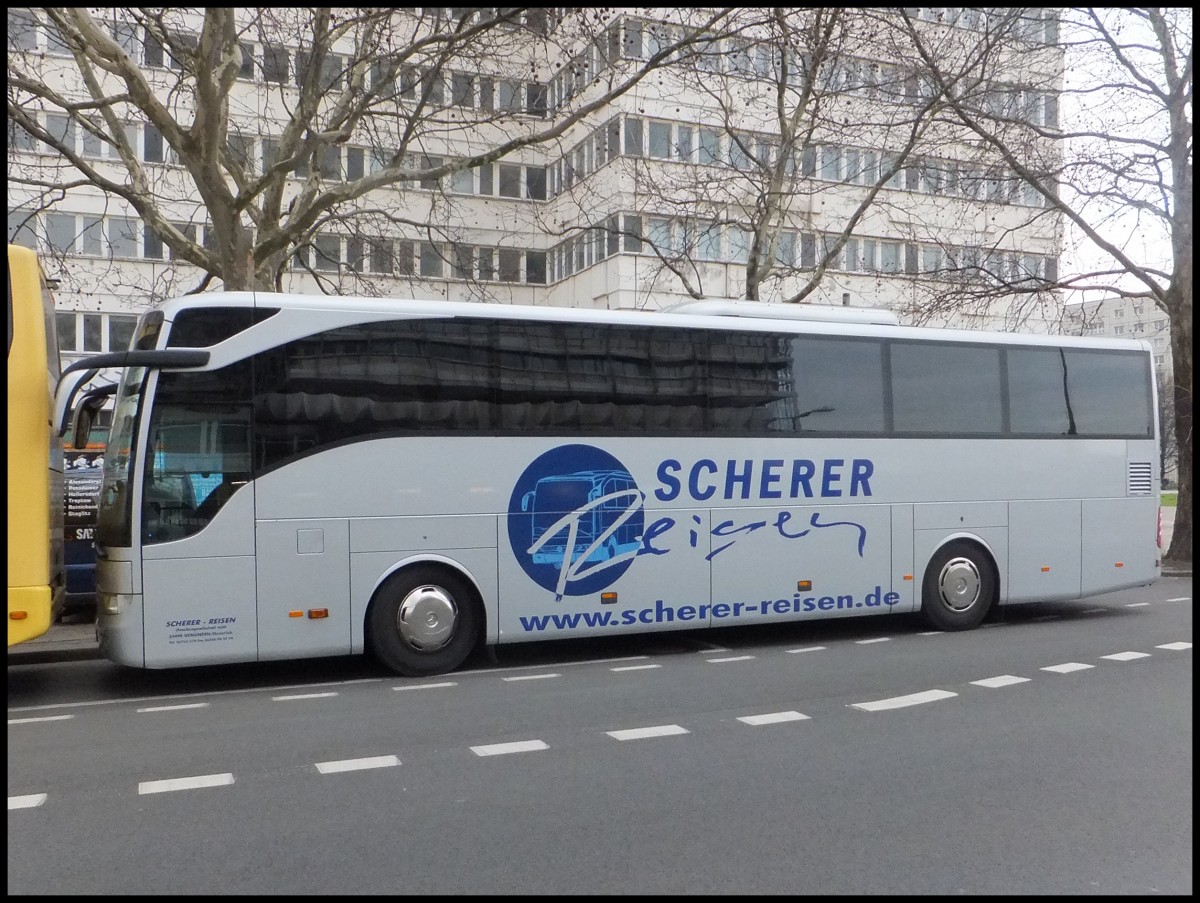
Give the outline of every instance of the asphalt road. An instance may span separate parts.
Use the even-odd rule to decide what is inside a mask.
[[[386,675],[362,659],[139,673],[96,660],[9,666],[9,894],[44,893],[532,893],[949,893],[1190,894],[1192,890],[1192,607],[1190,578],[1164,578],[1151,587],[1053,605],[1026,606],[969,633],[933,633],[912,618],[896,617],[521,647],[447,677],[415,680]]]

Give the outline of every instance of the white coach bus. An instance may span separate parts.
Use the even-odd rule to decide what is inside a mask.
[[[456,669],[478,644],[918,612],[938,630],[971,629],[996,605],[1072,598],[1150,583],[1160,575],[1155,388],[1148,342],[904,328],[888,313],[732,302],[697,302],[656,313],[357,298],[230,293],[180,297],[143,316],[132,352],[90,358],[63,374],[56,413],[64,427],[78,389],[98,367],[123,367],[105,465],[97,534],[98,631],[103,654],[124,665],[153,668],[371,652],[396,672],[422,676]],[[82,434],[102,392],[92,391],[76,407],[75,431]]]

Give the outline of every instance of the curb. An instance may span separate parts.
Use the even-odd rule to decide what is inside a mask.
[[[101,659],[101,655],[98,646],[90,647],[64,647],[54,648],[10,650],[8,654],[8,665],[40,664],[70,661],[83,661]]]

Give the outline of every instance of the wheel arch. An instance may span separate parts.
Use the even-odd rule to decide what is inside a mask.
[[[1005,581],[1000,565],[1000,556],[993,544],[979,534],[968,531],[957,531],[945,535],[929,552],[922,563],[919,573],[918,591],[916,593],[914,612],[920,612],[924,605],[923,593],[920,589],[924,583],[925,575],[931,563],[945,547],[953,543],[963,542],[976,546],[983,552],[992,571],[992,575],[996,582],[996,604],[1001,605],[1005,599]]]
[[[369,620],[381,587],[396,574],[419,565],[435,565],[454,572],[468,581],[476,594],[484,621],[481,637],[482,642],[492,644],[496,642],[497,622],[492,601],[474,570],[458,560],[442,554],[421,552],[408,555],[394,562],[378,574],[366,597],[367,601],[360,619],[365,642],[369,631]]]

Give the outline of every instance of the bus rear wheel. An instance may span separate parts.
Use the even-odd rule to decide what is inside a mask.
[[[387,667],[405,676],[425,676],[449,672],[460,666],[477,644],[482,625],[481,604],[477,593],[466,579],[449,569],[431,565],[420,565],[397,572],[387,579],[377,591],[368,614],[368,642],[374,657]]]
[[[998,581],[990,559],[980,547],[972,543],[957,541],[948,544],[937,551],[928,564],[923,581],[921,612],[927,623],[939,630],[963,630],[978,627],[998,597]]]

